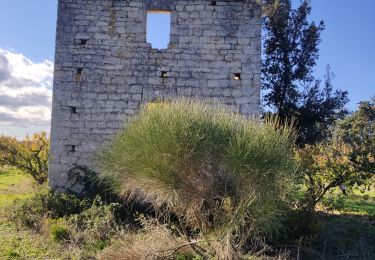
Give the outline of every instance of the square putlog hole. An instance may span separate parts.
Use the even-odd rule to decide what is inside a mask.
[[[89,40],[87,39],[80,39],[80,45],[83,46],[87,44]]]
[[[165,71],[161,71],[161,78],[168,78],[167,72]]]
[[[73,114],[77,114],[77,107],[72,106],[68,107],[70,108],[70,112]]]
[[[74,78],[77,83],[81,81],[82,79],[83,68],[77,68],[75,77]]]
[[[234,73],[234,79],[238,81],[242,79],[241,77],[241,73]]]
[[[68,152],[73,153],[77,152],[76,151],[76,145],[68,145]]]

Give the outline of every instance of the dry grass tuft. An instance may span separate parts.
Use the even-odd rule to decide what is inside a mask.
[[[115,260],[120,259],[124,260],[145,259],[174,259],[178,255],[190,255],[194,253],[189,246],[192,243],[183,238],[174,234],[164,225],[158,224],[155,222],[146,221],[148,222],[144,222],[144,227],[141,232],[135,233],[128,233],[120,237],[117,241],[122,241],[117,243],[100,254],[99,259],[106,260]]]

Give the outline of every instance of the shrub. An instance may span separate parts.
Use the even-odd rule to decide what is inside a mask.
[[[67,218],[68,223],[72,226],[75,231],[74,237],[76,241],[83,241],[92,243],[96,243],[98,241],[104,241],[109,239],[113,235],[120,232],[122,228],[120,221],[116,217],[116,212],[120,207],[120,205],[115,203],[108,204],[104,204],[100,197],[97,197],[89,208],[82,212],[78,214],[74,214]]]
[[[17,201],[14,205],[9,207],[1,213],[6,219],[15,223],[18,228],[29,228],[41,234],[48,235],[54,242],[66,242],[71,247],[90,253],[94,253],[109,246],[112,239],[120,235],[122,231],[132,224],[129,212],[126,209],[127,205],[121,205],[117,203],[106,203],[99,195],[94,199],[81,199],[73,195],[53,192],[48,187],[40,186],[40,190],[30,198]]]
[[[34,229],[39,232],[44,224],[45,219],[50,218],[55,219],[70,215],[79,213],[90,207],[92,205],[86,200],[80,200],[77,196],[54,192],[45,186],[40,186],[40,189],[32,197],[18,201],[6,211],[6,217],[10,219],[19,225]]]
[[[70,232],[68,227],[64,225],[60,224],[53,224],[50,228],[50,232],[52,239],[53,240],[57,242],[64,242],[69,240],[70,238]]]
[[[297,174],[293,153],[293,132],[290,127],[278,124],[278,120],[272,119],[261,122],[255,119],[247,119],[237,114],[228,111],[218,105],[210,105],[195,101],[180,100],[167,103],[160,103],[145,107],[137,118],[115,138],[110,145],[99,154],[99,161],[105,174],[115,180],[120,193],[128,198],[138,198],[152,203],[155,208],[165,215],[172,212],[179,220],[181,225],[200,232],[205,239],[219,241],[211,244],[216,246],[215,252],[222,250],[230,252],[240,251],[250,237],[261,236],[271,237],[280,230],[283,217],[283,207],[295,190]],[[188,234],[183,226],[182,233]]]

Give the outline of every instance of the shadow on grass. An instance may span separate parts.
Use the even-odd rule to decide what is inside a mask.
[[[375,259],[375,223],[367,217],[349,214],[333,215],[325,213],[321,213],[317,215],[317,231],[314,236],[312,242],[312,248],[319,252],[327,259]]]
[[[286,259],[327,260],[333,259],[337,260],[352,259],[371,260],[375,259],[375,221],[365,216],[349,214],[344,214],[338,215],[322,212],[318,212],[313,216],[312,229],[310,235],[298,238],[294,245],[282,245],[272,248],[276,251],[276,255],[284,255]]]

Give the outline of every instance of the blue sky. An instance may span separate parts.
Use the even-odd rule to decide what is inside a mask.
[[[53,66],[56,16],[57,10],[57,0],[0,0],[0,71],[5,68],[1,62],[7,62],[13,70],[7,80],[7,85],[1,85],[2,75],[0,72],[0,133],[19,136],[39,130],[49,130],[49,119],[51,96],[51,77]],[[349,91],[350,102],[348,108],[352,110],[356,108],[359,101],[368,99],[375,94],[375,0],[358,0],[354,2],[347,0],[312,0],[312,20],[316,21],[325,20],[326,28],[322,35],[322,42],[320,46],[320,58],[315,70],[315,76],[322,79],[328,63],[336,75],[334,82],[334,87]],[[157,28],[162,28],[168,20],[151,19],[151,25]],[[156,34],[150,38],[158,44],[162,44],[165,39]],[[293,0],[296,4],[300,0]]]
[[[321,34],[322,42],[320,46],[320,57],[318,65],[315,70],[315,75],[322,78],[324,74],[326,65],[329,64],[336,76],[334,82],[334,86],[348,91],[351,102],[347,105],[351,109],[356,109],[358,101],[370,99],[375,93],[375,0],[358,0],[354,1],[344,0],[312,0],[312,12],[311,19],[315,21],[324,20],[327,29]]]
[[[10,49],[23,54],[35,62],[40,62],[46,59],[53,60],[54,56],[55,33],[57,14],[57,0],[0,0],[0,48]]]

